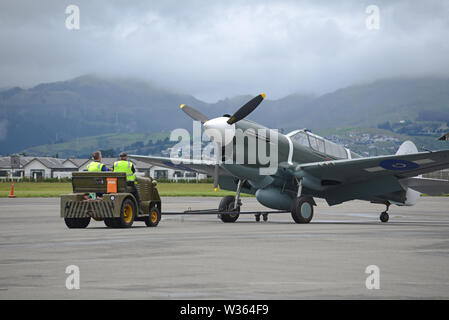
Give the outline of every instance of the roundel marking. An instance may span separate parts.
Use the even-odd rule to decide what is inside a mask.
[[[411,170],[419,168],[419,165],[413,162],[405,160],[399,159],[387,159],[389,160],[384,160],[379,163],[379,167],[380,166],[385,169],[390,170]]]

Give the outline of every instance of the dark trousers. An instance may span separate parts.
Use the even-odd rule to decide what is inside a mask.
[[[127,182],[129,189],[131,189],[130,193],[136,198],[138,206],[138,211],[140,211],[140,199],[139,194],[137,190],[136,186],[134,182]]]

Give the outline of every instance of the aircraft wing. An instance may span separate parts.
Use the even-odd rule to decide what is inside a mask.
[[[171,169],[201,173],[213,176],[214,174],[215,161],[211,160],[182,159],[174,159],[167,157],[148,156],[134,155],[129,155],[129,158],[134,159],[154,165]],[[229,175],[229,173],[220,167],[219,172],[220,175]]]
[[[449,167],[449,150],[442,150],[431,152],[423,152],[411,154],[383,156],[331,161],[303,164],[298,164],[293,170],[295,176],[300,177],[306,174],[310,175],[317,179],[321,180],[334,181],[340,183],[349,183],[367,180],[382,176],[394,176],[399,179],[413,177],[426,173]]]
[[[438,195],[449,194],[449,180],[436,179],[416,177],[412,178],[408,178],[404,180],[401,180],[401,183],[417,191],[430,195]]]

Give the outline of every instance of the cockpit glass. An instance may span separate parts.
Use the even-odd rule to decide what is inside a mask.
[[[333,158],[340,159],[347,159],[348,157],[346,150],[343,146],[330,141],[302,131],[300,131],[291,136],[291,140],[303,146],[310,147],[314,150],[327,155]]]
[[[291,137],[291,140],[299,144],[304,146],[309,147],[309,143],[308,138],[306,133],[302,132],[299,132],[297,133]]]
[[[310,135],[309,134],[309,138],[310,144],[313,149],[322,153],[325,153],[325,149],[324,142],[323,140]]]

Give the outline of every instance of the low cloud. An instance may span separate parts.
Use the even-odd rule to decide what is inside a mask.
[[[322,93],[353,84],[391,77],[432,75],[449,76],[449,43],[449,3],[445,1],[411,2],[407,1],[375,1],[380,11],[380,30],[367,30],[365,22],[367,16],[366,7],[373,3],[356,1],[229,1],[218,3],[210,1],[77,1],[80,11],[80,30],[67,30],[65,26],[65,9],[72,1],[42,1],[25,4],[20,1],[0,3],[0,39],[2,43],[0,54],[0,87],[17,85],[28,86],[43,82],[69,79],[87,73],[144,78],[173,89],[210,101],[228,96],[266,92],[270,98],[278,98],[294,92]]]
[[[8,121],[6,120],[0,120],[0,141],[3,140],[5,140],[7,137],[7,131]]]

